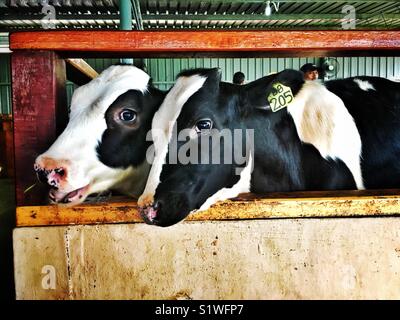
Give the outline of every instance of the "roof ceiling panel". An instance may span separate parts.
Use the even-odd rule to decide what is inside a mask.
[[[282,1],[271,1],[271,16],[265,16],[266,1],[260,0],[251,1],[235,0],[175,0],[171,1],[163,0],[147,0],[143,1],[133,0],[140,3],[141,15],[144,29],[165,28],[169,29],[178,28],[217,28],[238,29],[242,28],[265,29],[325,29],[341,29],[341,24],[345,16],[342,12],[343,5],[350,4],[355,8],[357,29],[399,29],[400,23],[400,1],[376,1],[371,0],[361,1],[341,1],[311,0],[296,1],[292,0]],[[41,29],[40,21],[45,15],[41,12],[43,4],[54,5],[56,12],[55,28],[119,28],[119,14],[118,1],[114,0],[0,0],[0,31],[5,31],[30,28]]]

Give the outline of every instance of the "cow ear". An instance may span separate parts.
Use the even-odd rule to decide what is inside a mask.
[[[242,87],[243,88],[241,96],[241,105],[245,112],[256,109],[263,110],[270,110],[270,106],[269,102],[267,98],[267,92],[276,75],[270,75],[256,80],[251,82]]]
[[[206,78],[205,79],[205,81],[202,87],[199,91],[201,92],[205,90],[209,90],[209,94],[210,93],[218,92],[221,79],[221,70],[218,68],[198,68],[196,69],[192,69],[184,70],[178,74],[177,78],[182,77],[198,76]]]
[[[276,74],[276,78],[274,82],[275,83],[280,83],[287,87],[291,87],[290,88],[292,92],[294,96],[295,95],[299,92],[305,81],[304,80],[304,74],[300,71],[289,69],[285,70],[281,72]]]
[[[287,87],[291,89],[291,93],[294,97],[298,93],[304,83],[303,74],[302,72],[288,69],[281,72],[264,77],[252,82],[247,85],[246,95],[247,105],[250,105],[253,109],[264,110],[270,110],[274,108],[274,106],[271,107],[271,101],[270,96],[275,94],[280,85]]]
[[[201,75],[205,77],[206,79],[203,85],[199,91],[198,90],[198,95],[202,96],[203,97],[208,97],[204,99],[212,100],[216,99],[216,98],[219,94],[220,85],[221,79],[221,70],[218,68],[214,68],[210,69],[205,69],[205,72]]]
[[[177,76],[177,78],[182,77],[189,77],[195,75],[196,75],[207,78],[207,81],[211,83],[215,82],[219,83],[221,80],[221,70],[218,68],[196,68],[194,69],[189,69],[181,71]]]
[[[213,69],[208,69],[206,74],[205,75],[207,78],[206,83],[205,81],[204,87],[219,88],[219,87],[221,80],[221,74],[222,76],[221,69],[219,68],[211,68]]]

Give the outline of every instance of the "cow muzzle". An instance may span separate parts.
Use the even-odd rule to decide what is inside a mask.
[[[51,187],[56,189],[60,188],[64,184],[66,180],[67,172],[66,168],[60,166],[54,167],[49,167],[41,166],[40,164],[36,163],[34,165],[34,170],[36,173],[39,181]]]
[[[161,202],[156,201],[155,203],[149,206],[143,207],[140,208],[140,214],[144,221],[148,224],[153,225],[157,225],[157,222],[158,214],[161,210]]]
[[[49,198],[52,203],[75,204],[82,202],[88,194],[89,188],[89,184],[86,185],[79,188],[73,187],[68,183],[68,176],[70,169],[70,165],[69,160],[58,160],[44,156],[39,156],[36,160],[34,166],[34,170],[36,173],[38,180],[50,187]]]
[[[148,224],[163,227],[167,227],[177,223],[185,218],[194,208],[190,203],[189,199],[187,195],[183,193],[168,193],[162,196],[156,196],[154,201],[151,205],[143,206],[139,206],[141,215],[144,221]]]

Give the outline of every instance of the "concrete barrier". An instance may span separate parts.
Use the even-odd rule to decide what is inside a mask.
[[[400,217],[380,217],[373,218],[271,219],[258,220],[185,222],[165,229],[139,223],[106,225],[16,228],[14,232],[14,250],[16,293],[17,299],[400,299]]]

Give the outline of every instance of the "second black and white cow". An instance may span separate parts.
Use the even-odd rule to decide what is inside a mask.
[[[400,165],[398,159],[400,152],[400,84],[382,78],[370,77],[360,77],[330,81],[324,84],[316,81],[304,81],[302,72],[287,70],[262,78],[243,86],[220,82],[220,72],[216,69],[200,69],[182,72],[153,119],[155,158],[144,193],[138,200],[146,223],[162,226],[169,226],[183,219],[191,212],[205,209],[217,201],[233,197],[240,193],[252,191],[258,193],[281,191],[379,188],[400,187]],[[223,130],[253,131],[254,137],[250,154],[243,141],[243,136],[229,142],[220,139],[217,133]],[[183,163],[171,161],[172,148],[185,149],[183,154],[190,150],[198,153],[195,161]],[[232,155],[236,146],[245,157],[246,163],[236,161],[224,162],[225,154]],[[180,132],[187,130],[186,138],[173,143],[174,127]],[[217,162],[202,163],[200,159],[213,157],[216,153]],[[221,141],[219,146],[213,140]]]
[[[136,197],[140,195],[144,187],[150,167],[145,158],[146,151],[152,142],[146,141],[146,134],[150,130],[152,117],[164,98],[165,93],[149,85],[150,76],[143,71],[133,66],[123,65],[116,65],[104,70],[99,76],[87,84],[80,87],[75,91],[72,98],[69,122],[66,128],[49,149],[37,157],[34,167],[40,180],[51,187],[49,197],[52,203],[73,205],[83,202],[90,194],[103,192],[112,189]]]

